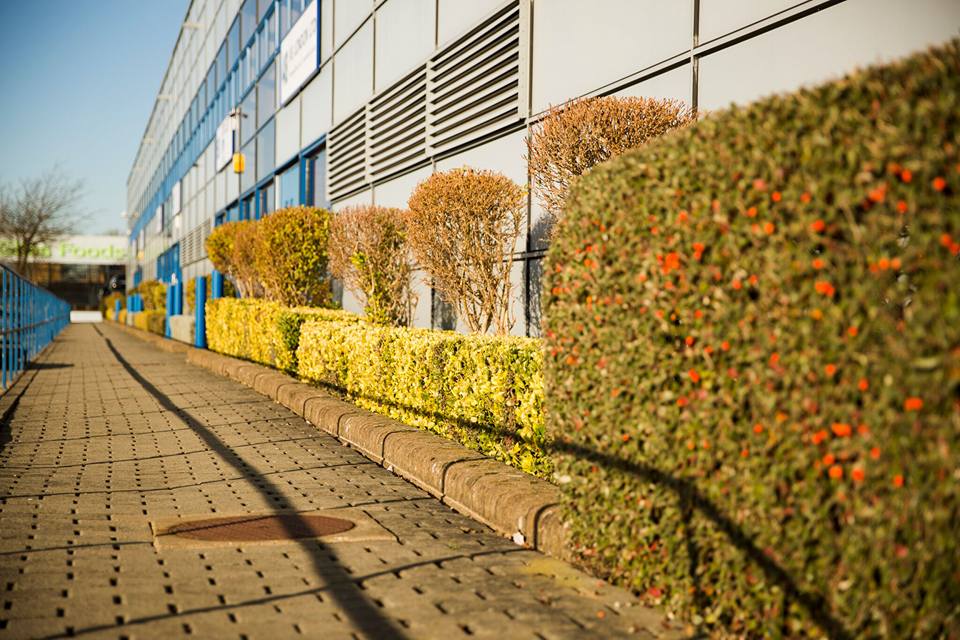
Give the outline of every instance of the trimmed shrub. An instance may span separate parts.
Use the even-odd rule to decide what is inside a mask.
[[[355,322],[360,320],[359,316],[344,311],[318,308],[288,308],[274,302],[254,299],[221,298],[216,300],[208,300],[206,304],[206,333],[209,350],[276,367],[284,371],[295,372],[297,367],[296,356],[300,335],[300,327],[306,319],[335,320],[345,322]]]
[[[308,321],[302,326],[298,354],[300,377],[320,384],[342,394],[360,406],[434,432],[531,473],[548,476],[550,466],[544,450],[542,357],[539,339],[469,335],[422,329],[398,328],[356,322]]]
[[[559,217],[572,182],[595,165],[635,148],[673,129],[683,127],[696,120],[693,112],[681,101],[634,97],[607,96],[580,99],[552,109],[532,130],[528,143],[528,163],[535,192],[553,218]]]
[[[410,212],[407,217],[408,242],[418,263],[433,279],[433,286],[451,303],[473,332],[485,333],[493,327],[499,335],[508,333],[513,323],[510,308],[512,258],[523,226],[524,190],[505,176],[495,172],[461,168],[442,173],[435,173],[417,186],[409,201]]]
[[[102,314],[106,316],[107,312],[111,311],[115,312],[115,303],[118,299],[121,303],[121,308],[125,308],[126,302],[126,296],[119,292],[114,292],[101,298],[99,307]]]
[[[166,306],[166,285],[158,280],[153,279],[141,282],[137,287],[133,289],[133,293],[137,293],[141,295],[143,300],[144,310],[164,310]]]
[[[343,282],[345,287],[363,297],[366,317],[372,322],[397,326],[406,326],[410,324],[416,300],[412,286],[413,265],[407,244],[403,210],[372,206],[360,206],[344,208],[332,217],[329,246],[331,273]]]
[[[328,256],[327,251],[331,213],[327,210],[310,207],[298,206],[279,210],[258,221],[258,236],[254,261],[268,298],[288,306],[303,306],[329,307],[332,303],[331,283],[327,273]]]
[[[940,49],[810,90],[723,112],[591,171],[576,185],[548,256],[546,288],[546,380],[557,465],[577,551],[584,562],[718,635],[952,638],[960,634],[957,532],[960,528],[960,259],[960,48],[956,41]]]
[[[126,322],[127,310],[125,309],[121,309],[118,317],[117,320],[120,324],[125,324]]]
[[[135,328],[157,334],[162,336],[165,335],[165,325],[166,317],[165,310],[150,309],[140,312],[134,313],[133,322]]]

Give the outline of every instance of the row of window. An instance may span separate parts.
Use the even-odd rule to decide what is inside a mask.
[[[240,145],[248,143],[257,130],[265,126],[277,108],[276,69],[274,60],[282,38],[303,12],[309,0],[245,0],[179,127],[137,208],[142,214],[134,233],[144,228],[146,214],[159,209],[162,217],[164,208],[171,204],[160,200],[160,195],[170,190],[172,183],[182,178],[214,137],[217,125],[236,107],[240,106]],[[274,160],[263,157],[263,169]],[[147,193],[154,193],[148,205]]]

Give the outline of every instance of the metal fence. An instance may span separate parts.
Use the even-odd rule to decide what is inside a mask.
[[[0,384],[5,391],[27,367],[29,362],[70,322],[70,305],[47,291],[31,283],[8,268],[0,265]]]

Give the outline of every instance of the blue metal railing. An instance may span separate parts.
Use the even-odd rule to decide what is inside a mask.
[[[27,367],[30,361],[53,340],[70,321],[70,305],[47,291],[29,282],[10,269],[0,265],[0,384],[5,391]]]

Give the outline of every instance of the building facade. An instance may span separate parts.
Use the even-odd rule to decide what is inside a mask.
[[[210,273],[203,240],[222,221],[259,218],[280,207],[303,203],[336,209],[361,203],[404,208],[413,188],[432,172],[464,166],[501,171],[521,185],[528,185],[524,146],[530,128],[551,107],[581,96],[620,95],[679,99],[703,112],[832,79],[859,66],[892,60],[959,35],[960,5],[956,0],[275,0],[192,0],[128,179],[129,242],[128,287],[150,277],[168,281]],[[537,335],[539,326],[539,281],[547,237],[542,209],[532,199],[527,210],[527,232],[513,261],[515,334]],[[452,328],[457,324],[420,274],[416,325]],[[348,292],[341,297],[344,308],[360,312],[361,305]]]

